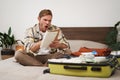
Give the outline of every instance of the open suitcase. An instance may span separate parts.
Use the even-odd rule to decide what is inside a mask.
[[[48,65],[50,70],[50,73],[55,74],[65,75],[72,76],[76,76],[91,77],[110,77],[115,71],[118,64],[118,60],[116,58],[112,58],[110,59],[106,62],[96,63],[69,63],[65,62],[67,63],[60,62],[48,61]]]

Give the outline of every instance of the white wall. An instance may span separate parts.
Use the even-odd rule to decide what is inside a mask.
[[[75,27],[73,26],[80,27],[96,27],[101,26],[99,27],[106,26],[113,26],[116,22],[120,20],[120,0],[0,0],[0,31],[7,31],[8,27],[11,26],[13,31],[17,39],[23,39],[23,34],[26,28],[33,26],[34,24],[38,22],[37,19],[37,18],[39,11],[45,8],[51,9],[53,12],[53,19],[52,23],[58,26],[63,27]]]

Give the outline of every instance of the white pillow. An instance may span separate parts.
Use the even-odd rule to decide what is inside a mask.
[[[78,51],[80,48],[81,47],[95,48],[105,48],[109,47],[105,44],[93,41],[85,40],[68,40],[70,45],[71,50],[74,52],[74,51]]]

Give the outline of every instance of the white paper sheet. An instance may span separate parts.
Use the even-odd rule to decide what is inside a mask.
[[[46,31],[46,32],[41,43],[39,53],[36,55],[44,55],[49,54],[49,46],[51,42],[55,40],[55,38],[57,38],[59,34],[59,30],[55,30],[53,31]]]
[[[55,30],[53,31],[46,31],[46,32],[41,43],[40,48],[48,48],[50,43],[55,40],[55,39],[59,33],[59,30]]]

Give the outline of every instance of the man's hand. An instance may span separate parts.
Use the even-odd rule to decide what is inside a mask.
[[[59,48],[60,46],[60,44],[58,40],[56,40],[52,42],[49,46],[52,48]]]
[[[39,41],[35,43],[31,46],[30,50],[34,52],[38,51],[40,48],[41,41]]]
[[[68,47],[68,46],[62,43],[61,43],[57,40],[53,41],[49,46],[52,48],[56,48],[63,49]]]

